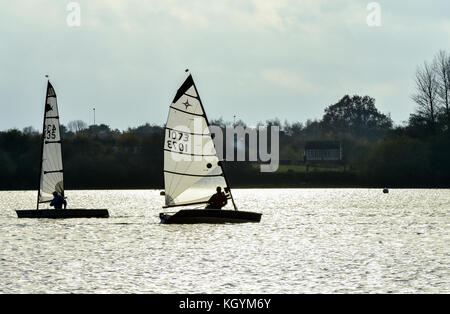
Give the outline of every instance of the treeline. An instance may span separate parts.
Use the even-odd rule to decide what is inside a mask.
[[[390,116],[379,111],[375,105],[375,99],[368,96],[346,95],[337,102],[327,106],[321,119],[290,123],[274,118],[256,126],[278,126],[280,130],[280,158],[282,165],[278,171],[273,173],[262,173],[254,163],[244,162],[225,162],[228,179],[233,187],[446,187],[450,186],[450,55],[441,50],[431,62],[418,67],[416,75],[416,90],[411,99],[417,103],[417,108],[403,125],[394,126]],[[88,125],[82,121],[73,121],[61,127],[66,189],[163,188],[163,146],[165,131],[164,126],[148,124],[122,131],[112,129],[106,125]],[[0,189],[37,189],[41,139],[38,131],[29,127],[22,130],[11,130],[0,132]],[[341,141],[343,152],[343,161],[334,168],[317,171],[303,171],[292,168],[286,171],[283,167],[283,162],[301,165],[303,161],[305,142],[310,141]],[[210,122],[224,129],[234,123],[218,119]],[[244,121],[239,120],[233,124],[247,127]]]
[[[67,189],[99,188],[103,189],[124,188],[160,188],[163,184],[162,170],[163,158],[161,149],[164,138],[164,131],[162,127],[147,125],[123,132],[112,130],[107,125],[94,125],[74,133],[68,130],[65,126],[61,126],[63,163],[64,167],[65,185]],[[41,135],[37,132],[28,127],[25,131],[13,130],[0,133],[0,189],[35,189],[38,185],[41,139]]]
[[[391,185],[410,186],[443,187],[450,187],[450,54],[444,51],[439,51],[431,62],[426,62],[417,68],[415,80],[416,86],[412,99],[417,105],[416,111],[410,115],[408,123],[404,126],[391,129],[384,139],[374,144],[366,156],[365,165],[361,170],[363,178],[378,185],[385,181]]]

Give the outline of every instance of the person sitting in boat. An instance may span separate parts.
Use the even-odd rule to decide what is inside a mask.
[[[57,209],[62,209],[63,204],[64,205],[64,209],[66,209],[67,203],[65,199],[55,191],[56,192],[53,192],[54,199],[51,201],[50,206],[54,206],[56,210]]]
[[[227,197],[225,193],[223,192],[222,191],[221,187],[217,187],[216,190],[217,194],[216,192],[208,201],[208,204],[206,208],[207,209],[220,209],[226,205],[227,203]]]

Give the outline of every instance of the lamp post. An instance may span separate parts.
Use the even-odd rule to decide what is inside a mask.
[[[93,108],[94,121],[94,125],[96,125],[95,118],[95,108]]]

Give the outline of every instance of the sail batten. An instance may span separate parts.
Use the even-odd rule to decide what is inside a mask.
[[[185,206],[206,203],[215,192],[217,187],[228,190],[228,186],[210,133],[209,126],[199,95],[191,75],[185,81],[178,90],[170,107],[165,131],[164,156],[165,207]]]
[[[202,117],[205,115],[203,114],[198,114],[186,111],[187,110],[183,110],[175,107],[170,107],[170,109],[178,111],[189,115]]]
[[[191,135],[207,136],[211,136],[210,135],[209,133],[202,134],[204,133],[192,133],[186,132],[182,130],[172,129],[167,127],[164,129],[178,132],[183,132],[187,133]]]
[[[184,95],[192,98],[199,99],[199,97],[191,95],[185,93]]]
[[[185,176],[202,177],[216,177],[223,176],[223,174],[219,174],[205,175],[194,174],[184,173],[175,172],[166,170],[164,170],[164,172],[176,175]]]
[[[212,157],[217,156],[214,154],[207,154],[209,155],[203,154],[198,154],[188,153],[177,151],[173,151],[168,149],[164,149],[164,151],[167,151],[175,154],[179,154],[191,156],[204,157]]]
[[[59,114],[56,94],[53,87],[49,81],[47,87],[47,91],[45,103],[45,110],[44,115],[41,153],[41,161],[38,197],[38,203],[49,203],[53,197],[52,193],[55,191],[64,197],[63,171],[64,172],[62,160],[61,137],[60,131]]]
[[[162,207],[164,208],[169,208],[185,206],[198,205],[206,204],[209,202],[207,201],[201,201],[199,202],[183,203],[178,204],[174,205],[166,205]]]

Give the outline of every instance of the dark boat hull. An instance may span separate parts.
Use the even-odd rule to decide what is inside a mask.
[[[229,223],[249,223],[251,222],[256,223],[260,222],[262,214],[258,213],[242,211],[230,210],[201,209],[195,209],[193,210],[181,210],[174,214],[160,213],[161,223],[166,224],[189,224],[208,223],[212,224]]]
[[[70,209],[62,210],[64,209],[58,210],[53,209],[49,210],[15,210],[19,218],[46,218],[55,219],[78,218],[109,218],[109,213],[107,209]]]

